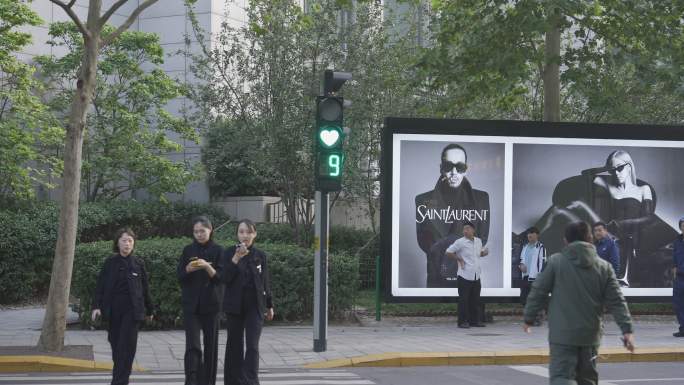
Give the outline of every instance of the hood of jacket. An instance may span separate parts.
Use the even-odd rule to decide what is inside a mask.
[[[562,254],[566,256],[571,263],[581,268],[590,268],[595,266],[598,262],[599,258],[595,246],[590,243],[582,241],[576,241],[569,244],[563,249]]]

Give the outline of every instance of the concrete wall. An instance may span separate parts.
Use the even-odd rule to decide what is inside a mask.
[[[255,222],[269,222],[269,218],[268,205],[280,202],[280,197],[260,196],[246,196],[244,197],[229,197],[213,198],[212,204],[223,209],[229,215],[231,219],[237,220],[242,219],[249,219]]]

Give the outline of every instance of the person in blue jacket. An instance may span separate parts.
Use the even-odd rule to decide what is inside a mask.
[[[677,237],[673,244],[673,255],[675,270],[673,286],[673,303],[679,326],[679,330],[672,335],[676,337],[684,337],[684,217],[680,218],[678,223],[681,233]]]
[[[600,258],[605,260],[611,264],[616,275],[620,273],[620,252],[619,247],[615,239],[611,237],[607,229],[607,225],[603,222],[600,221],[593,224],[593,233],[597,252]]]

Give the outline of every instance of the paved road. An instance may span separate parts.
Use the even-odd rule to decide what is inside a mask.
[[[274,369],[262,371],[260,375],[260,385],[372,385],[376,383],[348,370],[318,370]],[[0,374],[0,385],[54,385],[109,384],[111,380],[111,375],[104,373],[45,373],[41,374]],[[159,371],[157,372],[147,372],[143,374],[134,374],[131,378],[131,384],[152,385],[184,385],[184,375],[182,371]],[[223,377],[220,373],[216,384],[223,384]]]
[[[423,367],[391,368],[353,368],[349,370],[380,385],[420,385],[427,384],[436,385],[447,384],[470,385],[548,385],[548,370],[546,366],[540,365],[531,365],[527,366],[479,366]],[[665,363],[639,363],[603,364],[599,365],[600,379],[600,385],[684,385],[684,362],[667,362]]]

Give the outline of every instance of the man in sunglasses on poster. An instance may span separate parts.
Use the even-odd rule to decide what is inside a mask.
[[[427,287],[457,287],[457,279],[458,265],[456,261],[445,257],[445,249],[463,235],[463,223],[472,222],[478,235],[481,239],[483,244],[487,244],[490,222],[490,211],[489,196],[487,192],[474,189],[467,178],[468,168],[468,160],[467,153],[464,147],[455,143],[446,146],[441,152],[440,175],[433,190],[418,195],[415,199],[417,240],[420,247],[426,254],[427,260]]]

